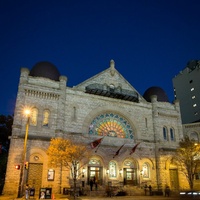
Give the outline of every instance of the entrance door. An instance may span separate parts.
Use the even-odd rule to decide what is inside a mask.
[[[30,187],[34,187],[35,189],[35,193],[38,194],[42,184],[42,178],[43,164],[35,163],[29,163],[28,176],[28,177],[27,181]]]
[[[170,171],[170,181],[171,189],[174,190],[178,190],[179,189],[178,174],[178,170],[176,169],[172,169],[168,170]]]
[[[137,185],[137,170],[134,168],[124,168],[124,184],[127,185]]]
[[[102,185],[103,180],[102,173],[102,167],[88,167],[88,185],[90,180],[90,179],[94,179],[95,177],[95,180],[99,183],[97,184]]]

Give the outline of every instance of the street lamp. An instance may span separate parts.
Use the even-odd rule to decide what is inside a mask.
[[[25,169],[24,171],[26,161],[26,157],[27,141],[28,136],[30,121],[30,117],[31,111],[30,109],[26,109],[25,108],[24,113],[27,118],[26,127],[25,134],[24,143],[24,147],[22,157],[22,165],[20,175],[20,183],[18,193],[18,197],[22,197],[24,192],[24,183],[26,182],[25,179]]]

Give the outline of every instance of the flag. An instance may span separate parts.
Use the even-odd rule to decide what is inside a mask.
[[[132,149],[130,153],[130,155],[135,152],[135,151],[137,147],[140,143],[140,142],[136,144]]]
[[[123,144],[117,151],[113,157],[114,158],[116,158],[114,157],[118,155],[120,151],[123,147],[125,144]]]
[[[93,149],[97,147],[101,142],[104,137],[103,137],[101,138],[100,138],[96,140],[91,143],[91,148]]]

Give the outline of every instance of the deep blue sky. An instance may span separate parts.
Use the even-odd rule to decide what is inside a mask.
[[[200,59],[200,18],[199,16],[200,0],[0,0],[0,83],[1,87],[0,106],[0,114],[13,114],[18,86],[20,71],[21,66],[31,69],[33,65],[39,61],[49,61],[57,66],[61,74],[68,77],[68,86],[73,86],[108,68],[110,60],[114,59],[116,68],[133,86],[142,96],[145,90],[152,86],[160,86],[165,90],[171,102],[173,101],[173,91],[172,78],[180,72],[186,65],[189,60],[196,59]]]

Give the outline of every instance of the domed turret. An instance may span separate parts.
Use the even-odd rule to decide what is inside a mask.
[[[33,67],[30,72],[30,76],[38,77],[42,77],[51,79],[52,80],[59,81],[60,74],[56,66],[51,63],[47,61],[43,61],[36,63]]]
[[[163,89],[159,87],[155,86],[148,88],[145,92],[143,96],[146,101],[151,102],[151,97],[152,95],[156,95],[157,97],[157,101],[162,102],[169,102],[168,97]]]

